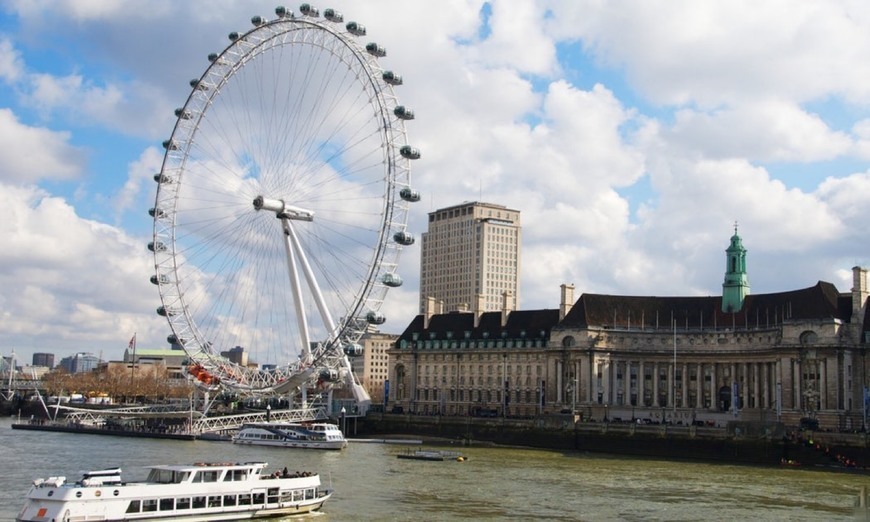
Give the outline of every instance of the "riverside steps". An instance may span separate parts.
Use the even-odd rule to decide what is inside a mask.
[[[348,436],[378,437],[402,435],[433,438],[468,445],[490,444],[625,455],[669,459],[713,461],[762,465],[784,465],[870,472],[870,452],[867,434],[801,431],[778,422],[746,421],[729,421],[723,426],[652,424],[633,422],[580,421],[573,415],[552,414],[525,419],[374,413],[370,412],[355,425],[355,432]]]

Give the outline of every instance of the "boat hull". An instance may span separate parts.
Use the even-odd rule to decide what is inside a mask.
[[[119,469],[88,473],[79,482],[67,483],[65,477],[52,477],[36,480],[28,492],[26,502],[15,520],[21,522],[160,521],[178,520],[189,521],[218,521],[243,520],[303,514],[319,510],[332,494],[331,488],[321,488],[319,476],[313,473],[280,471],[270,474],[261,473],[266,463],[216,464],[199,463],[186,466],[152,466],[148,480],[141,482],[121,482]]]
[[[341,450],[347,446],[347,440],[337,426],[329,423],[246,423],[233,438],[233,443],[237,444],[289,448],[331,450]]]
[[[270,441],[262,440],[258,441],[242,440],[234,440],[234,444],[265,446],[287,448],[313,449],[332,450],[341,450],[347,446],[347,441],[312,442],[300,441]]]
[[[296,505],[280,508],[269,508],[252,511],[240,511],[216,513],[183,514],[175,513],[168,515],[160,513],[155,513],[151,515],[141,514],[127,516],[104,518],[100,515],[86,515],[76,516],[71,512],[69,517],[64,518],[64,510],[53,510],[48,508],[45,515],[40,517],[31,517],[27,515],[15,519],[16,522],[47,522],[51,521],[88,522],[96,521],[107,522],[148,521],[171,521],[204,522],[250,520],[304,514],[318,511],[331,495],[327,495],[316,502],[303,505]]]

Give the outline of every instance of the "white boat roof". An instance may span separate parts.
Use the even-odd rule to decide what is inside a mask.
[[[259,469],[265,468],[269,463],[263,462],[247,462],[243,463],[221,462],[200,462],[196,463],[190,464],[158,465],[145,466],[145,469],[155,469],[173,471],[192,471],[206,469],[248,469],[252,467]]]

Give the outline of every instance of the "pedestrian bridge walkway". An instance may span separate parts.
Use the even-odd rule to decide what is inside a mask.
[[[237,429],[246,423],[269,422],[301,422],[327,418],[325,410],[321,408],[310,408],[286,410],[271,410],[233,415],[207,416],[198,411],[173,409],[165,406],[151,406],[104,409],[90,409],[65,406],[53,406],[52,409],[64,410],[66,422],[78,425],[96,427],[106,426],[108,422],[123,424],[126,421],[152,419],[187,419],[187,433],[194,435],[225,432]]]

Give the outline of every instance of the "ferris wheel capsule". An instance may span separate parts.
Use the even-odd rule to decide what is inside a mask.
[[[411,245],[416,241],[413,235],[405,231],[401,231],[394,234],[393,239],[398,243],[406,246]]]
[[[382,324],[386,321],[386,317],[382,313],[374,311],[369,311],[366,315],[366,321],[371,324],[377,325]]]
[[[352,34],[356,36],[362,36],[366,35],[366,27],[363,25],[353,21],[351,21],[346,25],[346,29]]]
[[[363,346],[358,343],[351,343],[344,346],[343,350],[346,355],[354,357],[361,356],[364,352]]]
[[[339,12],[332,8],[328,8],[324,10],[324,18],[330,21],[335,23],[339,23],[343,22],[343,15]]]
[[[400,287],[403,283],[402,279],[397,273],[388,272],[383,275],[381,279],[382,283],[387,286],[392,287]]]
[[[372,42],[366,45],[366,51],[373,56],[378,57],[382,57],[386,56],[386,49],[380,45],[374,42]]]
[[[275,11],[276,15],[280,18],[292,18],[293,16],[293,11],[285,9],[287,8],[283,6],[276,6]]]
[[[405,145],[400,148],[400,153],[402,157],[409,159],[419,159],[421,156],[419,149],[412,147],[408,145]]]
[[[164,252],[168,249],[167,248],[164,243],[160,242],[155,242],[153,241],[148,243],[147,247],[149,251],[156,252]]]
[[[396,106],[393,112],[399,119],[406,120],[410,120],[414,119],[414,111],[402,105]]]
[[[326,369],[321,371],[319,377],[324,381],[337,381],[339,376],[338,370],[332,369]]]
[[[311,17],[319,17],[319,10],[315,7],[307,3],[300,4],[300,11],[303,15]]]
[[[382,75],[382,79],[387,83],[395,86],[402,85],[403,79],[401,75],[397,74],[392,71],[385,71]]]
[[[400,197],[404,200],[410,202],[417,202],[422,198],[419,192],[412,189],[408,187],[406,187],[400,190]]]

